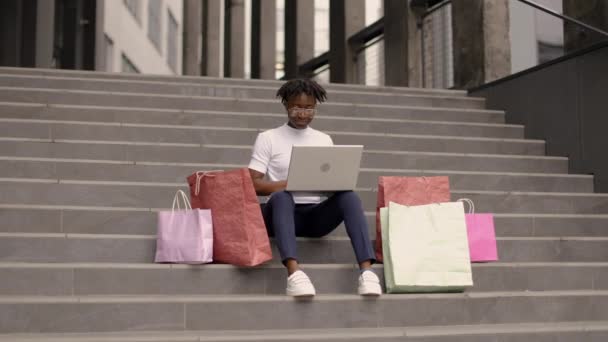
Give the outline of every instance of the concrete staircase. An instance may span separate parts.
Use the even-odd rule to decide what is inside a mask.
[[[156,210],[169,206],[176,188],[185,188],[184,177],[196,170],[242,167],[247,164],[256,133],[282,124],[286,117],[274,94],[280,83],[246,80],[141,76],[62,71],[0,68],[0,341],[414,341],[427,342],[604,341],[608,340],[608,195],[593,193],[593,177],[567,174],[568,158],[545,156],[545,142],[523,139],[525,127],[504,124],[504,112],[484,109],[484,100],[466,97],[465,92],[337,85],[327,85],[330,101],[322,106],[313,126],[331,133],[336,143],[366,145],[358,188],[373,231],[376,183],[378,175],[449,175],[455,198],[471,197],[481,212],[496,212],[496,226],[501,262],[473,265],[475,287],[463,294],[428,294],[386,295],[375,301],[356,296],[354,256],[343,228],[325,239],[299,239],[301,259],[320,293],[313,301],[300,302],[284,296],[285,274],[277,260],[260,268],[242,269],[226,265],[187,266],[153,264]]]

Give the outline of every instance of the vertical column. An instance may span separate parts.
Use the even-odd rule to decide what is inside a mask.
[[[261,20],[262,22],[261,13],[261,0],[252,0],[251,19],[251,48],[250,61],[251,67],[250,74],[252,79],[260,79],[261,41],[262,37],[261,32]]]
[[[509,27],[509,11],[508,0],[470,0],[465,2],[459,1],[452,2],[453,41],[454,61],[454,84],[456,88],[471,88],[492,81],[510,74],[511,66]]]
[[[185,0],[183,4],[183,71],[184,75],[197,76],[201,74],[201,56],[202,48],[201,43],[202,21],[203,7],[200,0]]]
[[[37,5],[36,24],[36,48],[35,66],[38,68],[52,68],[54,37],[55,0],[47,0],[45,1],[38,1]],[[98,0],[98,2],[102,2],[102,0]]]
[[[608,1],[591,1],[569,0],[563,0],[563,10],[564,14],[579,20],[585,23],[608,32]],[[600,34],[583,29],[574,24],[564,22],[564,48],[566,53],[575,51],[589,46],[602,41],[606,41],[608,38]]]
[[[275,79],[276,49],[276,0],[252,0],[252,30],[251,59],[251,78]]]
[[[408,27],[408,45],[407,49],[408,53],[408,87],[423,87],[423,74],[422,70],[423,66],[422,55],[422,29],[421,31],[422,20],[421,13],[412,10],[411,6],[408,6],[408,17],[407,21]]]
[[[224,66],[223,62],[224,48],[224,0],[205,0],[203,3],[203,50],[201,68],[201,74],[214,77],[224,77]]]
[[[365,1],[361,0],[348,0],[348,7],[345,0],[330,0],[330,50],[329,54],[330,72],[330,82],[335,83],[357,83],[357,66],[355,62],[355,52],[349,46],[347,41],[349,37],[365,27]]]
[[[409,86],[409,66],[408,57],[409,53],[408,48],[410,18],[409,13],[408,2],[399,0],[384,0],[384,18],[385,22],[384,35],[384,43],[385,81],[385,85],[390,86]]]
[[[314,57],[314,47],[315,41],[314,37],[315,31],[315,10],[314,1],[306,0],[296,0],[297,8],[297,63],[300,64],[307,62]]]
[[[0,66],[11,66],[13,67],[20,66],[20,53],[22,25],[21,21],[22,15],[22,4],[15,1],[0,1]]]
[[[288,79],[298,77],[298,65],[306,62],[314,57],[314,16],[315,14],[314,1],[308,0],[285,0],[285,77]]]
[[[330,0],[330,31],[329,29],[330,37],[329,63],[330,67],[330,83],[346,83],[346,67],[344,66],[346,59],[347,49],[345,45],[346,35],[345,0]]]
[[[25,0],[17,2],[22,6],[21,28],[20,26],[21,33],[20,49],[20,66],[25,67],[35,67],[36,59],[36,38],[38,18],[38,13],[37,9],[40,1],[36,0]]]
[[[96,18],[95,23],[95,52],[94,69],[97,71],[106,71],[109,69],[107,67],[109,62],[106,60],[107,56],[107,48],[105,33],[105,0],[96,0],[95,15]]]
[[[265,79],[275,79],[276,59],[276,31],[277,27],[276,22],[276,0],[261,0],[261,26],[260,30],[261,34],[260,47],[260,78]]]
[[[284,29],[285,27],[284,42],[285,60],[284,65],[285,79],[291,79],[296,78],[298,74],[297,48],[298,44],[297,39],[297,30],[298,26],[297,19],[297,0],[285,0],[284,19]]]
[[[485,56],[485,82],[489,82],[509,75],[511,70],[510,33],[509,0],[485,0],[484,5],[484,34]]]
[[[345,16],[346,22],[344,46],[346,51],[345,55],[346,59],[345,63],[346,83],[351,83],[353,84],[358,83],[357,76],[357,68],[355,51],[349,48],[347,40],[353,35],[365,27],[365,0],[348,0],[348,6],[345,6]],[[365,62],[363,55],[361,60]],[[362,80],[364,80],[363,76]]]
[[[276,21],[276,0],[261,0],[261,26],[260,30],[261,34],[260,45],[260,78],[265,79],[275,79],[276,59],[276,32],[277,28]]]
[[[226,77],[240,78],[244,78],[245,74],[245,7],[244,0],[226,0],[225,5],[225,16],[226,20],[225,24],[226,40],[226,44],[224,50],[224,68]]]
[[[81,70],[95,70],[96,66],[97,40],[97,32],[98,4],[96,0],[92,1],[88,0],[81,0],[80,6],[81,20],[81,34],[79,43],[81,47]]]
[[[75,0],[74,7],[74,18],[72,18],[71,24],[74,28],[74,40],[73,44],[74,52],[74,65],[72,68],[76,70],[83,70],[85,65],[85,61],[84,54],[85,56],[84,39],[84,25],[89,25],[90,23],[84,21],[85,13],[85,5],[82,0]],[[87,23],[83,25],[82,23]]]

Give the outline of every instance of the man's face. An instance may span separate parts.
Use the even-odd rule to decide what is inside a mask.
[[[288,113],[289,123],[294,127],[298,129],[306,129],[313,119],[316,112],[316,101],[314,97],[306,94],[302,92],[301,94],[293,96],[289,98],[286,107]]]

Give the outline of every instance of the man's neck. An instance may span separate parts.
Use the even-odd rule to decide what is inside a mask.
[[[287,125],[292,128],[294,129],[301,130],[305,129],[308,127],[300,128],[299,128],[294,125],[290,122],[288,121]]]

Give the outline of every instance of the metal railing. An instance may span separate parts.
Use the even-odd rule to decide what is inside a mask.
[[[512,43],[511,52],[519,60],[513,61],[512,73],[554,60],[570,52],[576,51],[586,47],[586,39],[593,36],[608,38],[607,32],[532,1],[528,0],[516,0],[525,6],[524,11],[535,11],[527,14],[534,19],[528,26],[536,31],[531,32],[527,30],[521,33],[527,42],[518,41],[522,36],[511,36]],[[421,49],[423,86],[429,88],[450,88],[454,86],[454,60],[451,0],[446,0],[428,9],[421,15],[419,26],[421,33]],[[567,46],[564,27],[572,24],[576,29],[573,34],[578,35],[573,40],[579,42],[573,46]],[[556,32],[563,32],[564,37],[560,39],[548,39],[541,35],[541,30],[550,31],[554,36]],[[511,16],[518,15],[511,12]],[[528,58],[521,58],[524,54]],[[587,40],[594,42],[593,38]]]
[[[330,68],[329,64],[326,65],[316,70],[315,71],[313,75],[310,77],[312,78],[316,81],[322,83],[329,83],[330,81]]]
[[[423,87],[430,88],[452,88],[454,83],[453,47],[452,28],[452,10],[451,1],[446,0],[428,9],[422,16],[419,23],[419,28],[421,32],[422,77]]]
[[[353,35],[348,40],[348,44],[353,56],[356,67],[356,83],[360,84],[377,86],[385,84],[384,51],[384,19],[382,18]]]
[[[562,20],[576,25],[585,29],[602,35],[608,38],[608,32],[602,30],[596,27],[587,24],[581,21],[568,16],[562,14],[549,8],[542,5],[529,0],[516,0],[518,1],[546,13],[550,15],[558,18]]]
[[[358,84],[381,86],[385,84],[384,41],[384,36],[379,36],[367,44],[355,54],[355,62],[357,70],[356,79]]]
[[[327,75],[327,81],[329,81],[329,53],[328,51],[298,66],[298,73],[301,77],[314,78],[318,79],[319,75],[323,75]],[[320,77],[326,77],[322,76]]]
[[[422,68],[421,72],[423,87],[430,88],[452,88],[454,84],[454,53],[452,19],[452,0],[445,0],[423,11],[419,18],[421,60]],[[528,38],[528,46],[521,48],[522,44],[512,44],[512,55],[519,57],[519,53],[513,49],[527,49],[523,52],[530,55],[529,60],[522,64],[526,69],[555,59],[569,52],[575,51],[585,47],[586,38],[599,36],[608,39],[608,32],[602,30],[529,0],[517,0],[521,4],[560,20],[559,31],[563,30],[565,35],[568,30],[562,28],[573,24],[578,30],[576,39],[580,44],[573,46],[565,46],[565,38],[557,42],[540,37],[538,31],[522,33]],[[360,84],[373,85],[385,85],[384,62],[384,17],[376,22],[366,27],[349,38],[348,42],[356,67],[356,82]],[[319,79],[325,81],[329,81],[329,51],[299,66],[300,75]],[[518,72],[517,68],[513,67],[512,72]],[[537,17],[537,12],[532,15]],[[531,28],[537,27],[533,24]]]
[[[356,68],[356,82],[360,84],[373,85],[384,85],[384,42],[383,38],[384,26],[383,18],[366,27],[349,37],[348,41],[348,45],[353,57]],[[325,83],[329,82],[330,67],[329,62],[329,52],[326,52],[298,66],[298,74],[302,77],[309,77]]]

